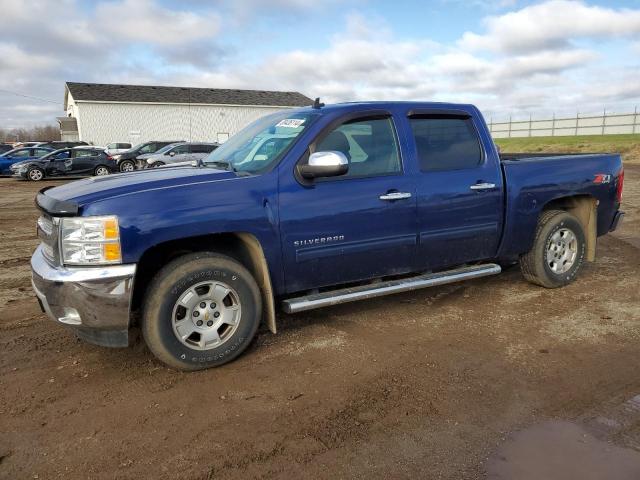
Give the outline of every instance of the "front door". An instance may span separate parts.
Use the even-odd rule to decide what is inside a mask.
[[[293,178],[290,171],[281,172],[280,197],[280,224],[286,289],[291,292],[409,272],[412,268],[417,240],[415,221],[416,209],[415,180],[404,173],[394,122],[389,114],[375,117],[362,117],[350,120],[321,135],[310,147],[311,151],[340,151],[349,159],[349,172],[339,177],[318,179],[308,184]]]
[[[50,158],[46,165],[46,176],[64,175],[66,171],[70,168],[71,156],[71,150],[67,149],[59,152]]]
[[[414,115],[409,120],[415,143],[415,150],[420,171],[417,177],[419,243],[417,261],[419,269],[435,269],[449,267],[469,262],[492,258],[497,250],[501,231],[503,195],[499,161],[493,152],[485,152],[479,137],[479,127],[471,117],[463,115]]]

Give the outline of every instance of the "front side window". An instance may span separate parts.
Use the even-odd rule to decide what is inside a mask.
[[[456,170],[474,168],[480,165],[483,160],[479,139],[471,118],[433,115],[434,116],[423,116],[409,118],[415,141],[418,158],[421,171],[433,171]]]
[[[35,149],[34,151],[34,155],[37,157],[41,157],[49,153],[50,152],[49,150],[41,149]]]
[[[287,149],[317,118],[319,114],[307,112],[284,111],[260,118],[233,136],[221,146],[217,148],[203,160],[204,164],[215,167],[226,166],[238,172],[245,172],[253,174],[263,172],[275,165],[283,156]]]
[[[401,172],[401,162],[394,128],[391,117],[377,118],[360,119],[342,124],[328,134],[316,144],[316,151],[338,151],[344,154],[349,162],[349,169],[347,174],[336,178],[353,177],[361,177],[385,175]]]
[[[156,150],[155,148],[155,144],[151,143],[150,144],[144,145],[138,149],[139,154],[143,154],[152,153]]]
[[[172,153],[176,155],[189,153],[189,145],[180,145],[170,149],[171,150],[167,152],[167,154]]]
[[[29,149],[24,149],[22,150],[18,150],[11,154],[12,157],[19,158],[25,158],[31,156],[31,150]]]

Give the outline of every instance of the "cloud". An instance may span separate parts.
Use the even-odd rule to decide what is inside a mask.
[[[408,35],[402,24],[390,24],[383,15],[374,15],[365,0],[350,0],[349,9],[336,0],[248,0],[233,2],[194,0],[102,0],[90,5],[77,0],[4,2],[0,23],[0,88],[62,102],[63,82],[68,81],[293,90],[330,102],[373,99],[461,101],[477,103],[486,113],[537,112],[553,109],[573,112],[612,103],[622,104],[640,100],[636,77],[640,67],[636,56],[628,55],[640,46],[640,10],[595,6],[577,1],[551,0],[519,8],[513,0],[498,3],[473,0],[487,16],[476,31],[463,32],[444,43],[419,34]],[[0,91],[0,126],[52,119],[61,113],[61,106],[8,96]],[[330,34],[318,34],[313,26],[317,16],[336,19]],[[602,46],[615,41],[617,52],[627,52],[612,59]],[[440,0],[446,5],[460,0]]]
[[[558,49],[567,48],[573,40],[583,39],[627,37],[640,34],[640,10],[618,9],[588,5],[580,1],[553,0],[523,8],[520,10],[486,18],[484,22],[487,31],[482,35],[467,31],[458,43],[461,48],[472,50],[487,50],[506,53],[530,52],[541,49]]]

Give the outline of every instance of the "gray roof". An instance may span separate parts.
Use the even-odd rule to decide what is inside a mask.
[[[192,103],[226,105],[294,106],[307,106],[313,103],[311,99],[297,92],[199,88],[105,84],[65,82],[68,89],[75,101],[141,102],[146,103]]]

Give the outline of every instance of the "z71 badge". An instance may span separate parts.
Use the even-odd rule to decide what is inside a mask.
[[[594,183],[597,184],[607,184],[611,182],[611,175],[607,174],[595,174]]]

